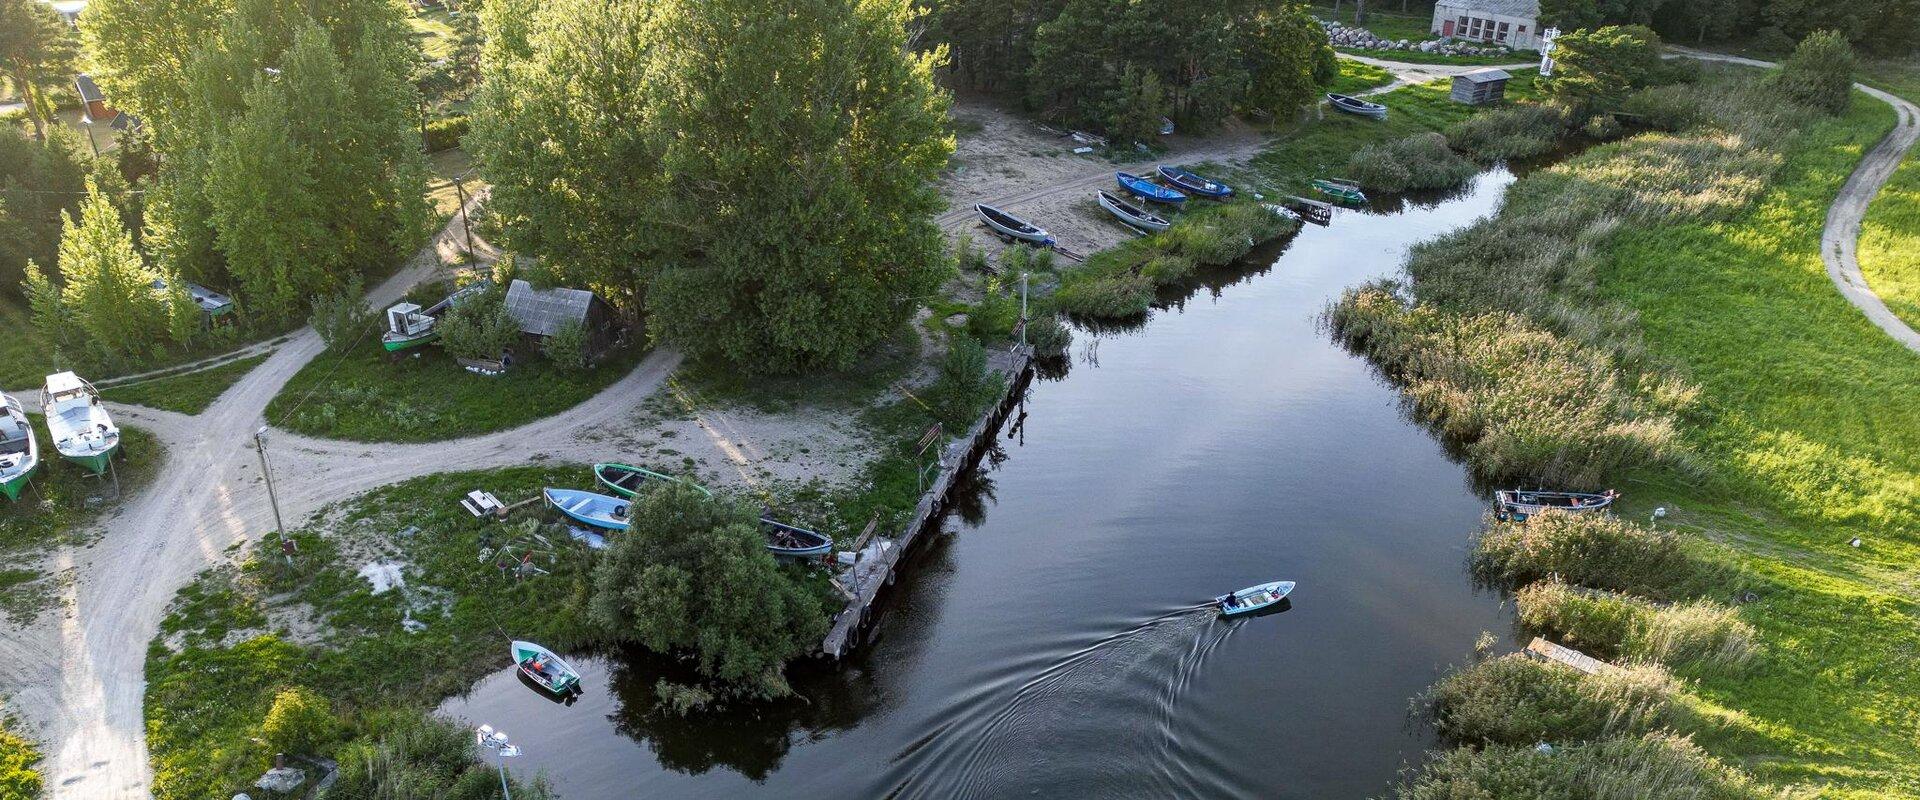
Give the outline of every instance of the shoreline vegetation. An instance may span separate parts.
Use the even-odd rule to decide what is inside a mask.
[[[1474,544],[1475,579],[1515,596],[1521,627],[1621,661],[1626,669],[1592,676],[1510,655],[1460,667],[1417,703],[1451,745],[1394,789],[1405,800],[1463,796],[1583,796],[1601,786],[1632,787],[1625,796],[1782,797],[1770,784],[1812,784],[1834,798],[1910,796],[1920,743],[1886,733],[1920,724],[1920,674],[1904,666],[1920,637],[1898,577],[1920,549],[1904,534],[1920,522],[1920,421],[1909,399],[1920,384],[1920,363],[1869,325],[1827,285],[1818,247],[1825,211],[1859,159],[1892,125],[1892,111],[1858,93],[1836,116],[1784,99],[1765,74],[1712,67],[1690,82],[1647,88],[1617,100],[1652,128],[1521,178],[1497,215],[1413,250],[1405,278],[1352,289],[1328,310],[1329,329],[1401,386],[1411,412],[1458,446],[1472,471],[1489,480],[1547,481],[1571,487],[1625,485],[1622,519],[1546,515],[1524,525],[1489,522]],[[1642,523],[1657,505],[1672,515]]]

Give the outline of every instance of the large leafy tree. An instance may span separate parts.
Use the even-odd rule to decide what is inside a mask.
[[[46,129],[53,117],[54,107],[43,86],[69,78],[75,58],[75,42],[70,30],[47,3],[36,0],[0,0],[0,71],[12,84],[23,100],[36,139],[44,139]]]
[[[930,220],[941,204],[932,186],[954,146],[944,128],[947,100],[931,79],[942,53],[911,54],[907,34],[916,17],[907,0],[796,0],[775,15],[753,0],[669,0],[616,4],[574,0],[529,8],[515,0],[488,3],[487,76],[472,135],[514,249],[539,257],[558,280],[596,285],[618,298],[643,299],[653,335],[699,356],[720,357],[752,370],[784,372],[850,364],[873,342],[892,333],[947,272],[939,231]]]
[[[691,652],[703,674],[754,695],[777,696],[791,693],[782,672],[787,661],[808,652],[825,632],[829,616],[819,597],[787,575],[766,549],[756,515],[750,508],[707,496],[689,485],[671,483],[653,490],[632,506],[629,534],[619,538],[595,566],[589,617],[611,639],[636,641],[658,652]]]
[[[84,193],[84,180],[87,173],[85,147],[70,130],[55,127],[44,142],[36,142],[18,126],[0,126],[0,286],[12,287],[22,278],[27,261],[53,264],[62,229],[61,212],[77,212]]]
[[[62,284],[55,312],[47,314],[47,280],[35,265],[29,265],[27,290],[44,327],[51,332],[77,332],[91,356],[105,363],[128,363],[155,352],[164,343],[169,332],[169,303],[152,285],[158,275],[148,268],[135,248],[116,207],[91,181],[78,220],[67,216],[58,261]]]
[[[1548,97],[1582,114],[1614,108],[1632,90],[1652,84],[1662,77],[1661,43],[1657,34],[1643,26],[1608,26],[1592,30],[1575,31],[1558,37],[1553,55],[1556,65],[1555,73],[1546,83]]]

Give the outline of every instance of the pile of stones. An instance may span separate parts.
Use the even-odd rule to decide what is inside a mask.
[[[1321,24],[1335,47],[1393,51],[1415,51],[1454,56],[1484,56],[1505,55],[1511,51],[1502,47],[1484,47],[1442,39],[1432,39],[1419,41],[1382,39],[1364,28],[1346,26],[1339,22],[1322,20]]]

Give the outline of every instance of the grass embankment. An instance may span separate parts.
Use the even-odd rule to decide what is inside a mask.
[[[267,417],[283,428],[312,436],[366,442],[415,442],[447,440],[510,429],[558,413],[583,402],[630,373],[649,350],[632,342],[609,353],[601,362],[583,371],[567,371],[554,365],[534,348],[518,347],[514,363],[504,374],[489,376],[469,372],[439,346],[427,345],[396,361],[385,352],[377,335],[370,333],[345,352],[327,352],[303,367],[268,405]]]
[[[113,477],[98,477],[59,456],[51,447],[41,414],[28,414],[42,449],[40,467],[18,501],[10,503],[0,497],[0,555],[11,563],[0,571],[0,610],[11,616],[29,616],[46,607],[55,588],[49,577],[29,568],[39,554],[57,545],[78,543],[78,531],[98,516],[112,509],[151,480],[165,456],[157,438],[143,429],[121,424],[122,445],[114,463],[120,490],[116,496]]]
[[[112,387],[102,390],[103,398],[113,402],[139,405],[187,414],[197,414],[203,411],[235,383],[266,360],[267,354],[240,359],[208,369],[155,378]]]
[[[1596,370],[1615,376],[1601,398],[1618,409],[1607,423],[1561,437],[1572,449],[1522,436],[1497,449],[1504,461],[1467,451],[1477,470],[1527,481],[1581,459],[1580,448],[1607,453],[1603,437],[1661,421],[1671,459],[1644,452],[1614,460],[1590,477],[1628,489],[1621,514],[1641,518],[1657,505],[1673,512],[1660,526],[1683,536],[1695,579],[1642,586],[1599,586],[1685,601],[1703,598],[1725,604],[1752,591],[1731,620],[1752,629],[1758,652],[1740,669],[1711,663],[1677,669],[1699,726],[1689,730],[1706,750],[1771,782],[1817,784],[1825,797],[1920,797],[1920,660],[1920,626],[1910,594],[1911,568],[1920,553],[1920,403],[1920,360],[1875,329],[1830,287],[1818,241],[1827,209],[1860,157],[1892,126],[1892,111],[1863,97],[1838,119],[1785,107],[1742,77],[1714,71],[1693,91],[1698,122],[1672,134],[1650,134],[1598,148],[1516,183],[1500,215],[1416,251],[1409,264],[1411,291],[1398,299],[1481,332],[1436,342],[1413,357],[1476,360],[1479,349],[1504,347],[1511,332],[1553,344],[1567,355],[1509,365],[1521,391],[1504,391],[1502,382],[1437,378],[1437,392],[1481,391],[1462,412],[1541,431],[1564,412],[1531,392],[1540,381],[1574,381]],[[1528,786],[1527,795],[1562,784],[1545,770],[1591,770],[1583,756],[1545,757],[1498,749],[1449,753],[1402,789],[1406,797],[1429,797],[1424,782],[1445,777],[1459,786]],[[1683,386],[1686,402],[1650,418],[1645,410]],[[1633,764],[1618,761],[1602,771],[1619,785],[1633,785]],[[1715,789],[1705,796],[1758,796],[1749,788]],[[1533,782],[1499,783],[1510,768]],[[1664,796],[1646,783],[1639,796]]]

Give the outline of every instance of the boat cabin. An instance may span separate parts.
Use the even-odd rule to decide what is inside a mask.
[[[386,311],[388,328],[390,332],[404,336],[413,336],[425,333],[432,328],[435,323],[434,318],[425,314],[419,305],[408,302],[402,302],[391,307]]]
[[[91,386],[72,372],[62,372],[47,377],[45,387],[46,397],[44,401],[45,407],[58,415],[73,409],[90,407],[93,403],[95,394]]]

